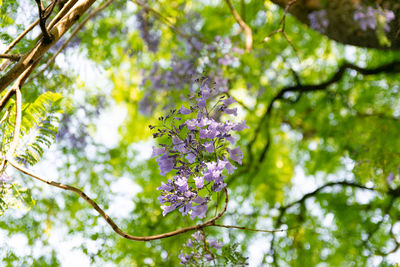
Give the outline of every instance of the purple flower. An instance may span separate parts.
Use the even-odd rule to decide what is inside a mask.
[[[393,181],[395,177],[395,176],[393,172],[389,172],[391,173],[387,176],[386,180],[388,184],[391,184]]]
[[[175,204],[171,204],[170,206],[166,206],[166,205],[161,206],[161,209],[164,211],[162,212],[163,216],[164,216],[170,212],[176,209],[177,207],[177,205]]]
[[[213,260],[213,255],[211,254],[205,254],[204,256],[207,261],[209,261]]]
[[[358,24],[361,30],[365,31],[369,28],[376,31],[378,23],[382,23],[385,31],[390,31],[390,26],[387,24],[395,18],[393,11],[379,8],[376,9],[370,6],[366,8],[364,7],[359,6],[355,12],[353,17],[354,19]],[[384,19],[383,23],[379,21],[379,17],[383,17]]]
[[[192,221],[195,217],[198,217],[200,219],[205,217],[207,210],[208,206],[205,202],[205,204],[198,205],[193,207],[192,210],[191,217]]]
[[[199,188],[199,189],[204,187],[204,181],[203,177],[194,177],[196,187]]]
[[[237,108],[229,109],[228,108],[223,111],[227,114],[228,114],[232,115],[237,116]]]
[[[230,96],[229,98],[221,101],[225,106],[227,106],[231,104],[236,103],[236,101]]]
[[[154,157],[159,155],[165,152],[165,148],[164,147],[158,148],[154,146],[153,147],[152,146],[153,150],[151,157]]]
[[[193,163],[195,161],[196,157],[197,156],[193,153],[191,152],[187,154],[185,158],[187,159],[189,163]]]
[[[215,142],[211,141],[209,142],[208,142],[204,144],[203,145],[208,153],[210,153],[214,152],[214,143]]]
[[[206,139],[208,136],[208,132],[210,132],[206,129],[200,129],[199,138],[202,139]]]
[[[188,129],[191,130],[195,130],[198,125],[198,121],[195,119],[190,119],[192,120],[187,120],[186,123]]]
[[[329,24],[329,21],[327,17],[327,13],[326,10],[318,10],[320,11],[315,11],[310,13],[308,16],[310,23],[310,27],[315,30],[320,31],[318,32],[324,33]]]
[[[223,160],[225,161],[220,161],[224,163],[224,168],[226,168],[226,170],[227,170],[229,174],[233,174],[234,170],[238,169],[237,168],[231,164],[228,160]]]
[[[225,188],[227,184],[222,182],[214,182],[214,183],[211,188],[211,190],[216,191],[214,192],[219,192],[224,188]]]
[[[202,231],[198,231],[193,234],[191,235],[198,241],[203,241],[204,237],[202,233],[200,232]]]
[[[189,262],[188,261],[192,258],[193,254],[194,253],[189,254],[185,254],[185,255],[182,253],[180,253],[179,257],[181,261],[181,264],[185,264]]]
[[[231,159],[235,161],[240,164],[242,164],[243,154],[243,153],[240,148],[240,146],[234,149],[228,149]]]
[[[245,125],[245,121],[243,121],[237,124],[232,127],[232,130],[237,131],[241,131],[245,129],[247,129],[250,127]]]
[[[230,135],[226,135],[225,138],[225,139],[231,143],[232,144],[234,144],[236,140],[236,138]]]
[[[170,191],[174,190],[173,189],[173,187],[168,184],[166,184],[163,182],[161,182],[161,186],[157,188],[157,190]]]
[[[186,108],[182,105],[179,111],[180,114],[187,115],[191,113],[192,113],[192,111]]]
[[[167,173],[172,170],[175,164],[174,159],[169,157],[168,154],[170,153],[165,153],[160,157],[155,160],[158,162],[159,166],[159,168],[161,175],[165,175]]]
[[[206,99],[200,99],[199,98],[198,103],[199,108],[204,108],[206,105]]]
[[[210,239],[208,242],[210,247],[215,247],[213,248],[220,249],[223,245],[223,243],[214,239]]]
[[[191,239],[188,239],[187,243],[186,244],[187,247],[193,247],[193,243]]]

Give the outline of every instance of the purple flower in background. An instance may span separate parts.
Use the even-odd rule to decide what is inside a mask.
[[[223,245],[223,243],[214,239],[211,239],[207,242],[210,244],[208,245],[217,249],[220,249]]]
[[[213,260],[213,255],[211,254],[205,254],[204,256],[207,261],[209,261]]]
[[[215,239],[211,239],[207,240],[204,235],[202,231],[198,231],[193,234],[191,238],[189,238],[183,251],[180,252],[179,258],[181,259],[181,263],[194,263],[198,263],[197,260],[205,259],[206,261],[210,261],[216,258],[217,250],[222,249],[223,243]]]
[[[329,21],[327,17],[327,13],[326,10],[318,10],[320,11],[315,11],[310,13],[308,16],[310,23],[310,27],[313,29],[318,31],[322,33],[325,33],[325,31],[329,24]]]
[[[179,256],[180,260],[181,260],[181,264],[185,264],[189,262],[189,260],[193,257],[193,253],[189,254],[185,254],[185,256],[182,252]]]
[[[358,24],[361,30],[365,31],[368,29],[376,30],[379,22],[379,17],[383,17],[384,22],[383,23],[383,27],[386,32],[390,31],[390,26],[387,24],[395,18],[393,11],[379,8],[376,9],[370,6],[366,8],[361,6],[359,6],[355,12],[353,17],[354,19]]]
[[[386,180],[388,184],[391,184],[393,181],[395,177],[395,176],[393,172],[389,172],[391,173],[387,176]]]
[[[204,237],[202,233],[200,232],[202,231],[198,231],[196,232],[192,235],[195,239],[195,240],[199,241],[203,241],[204,239]]]

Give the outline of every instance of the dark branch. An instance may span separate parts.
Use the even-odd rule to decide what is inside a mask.
[[[261,131],[261,129],[266,123],[268,129],[269,127],[269,119],[271,115],[273,108],[275,102],[281,100],[285,99],[285,94],[289,92],[298,92],[301,94],[305,93],[318,91],[325,90],[331,85],[341,80],[347,69],[358,71],[357,72],[365,76],[378,74],[383,73],[400,73],[400,61],[394,61],[374,68],[362,68],[350,63],[345,63],[339,67],[339,68],[331,78],[324,82],[317,84],[297,84],[293,86],[286,87],[280,90],[273,98],[269,104],[256,129],[255,134],[253,138],[247,146],[248,152],[251,157],[252,147]],[[268,131],[267,142],[264,147],[260,156],[258,162],[262,162],[270,146],[269,130]]]
[[[302,198],[287,205],[281,207],[281,211],[284,211],[297,204],[299,204],[305,202],[308,198],[313,197],[319,193],[322,190],[328,187],[336,186],[337,185],[346,186],[372,191],[377,191],[373,188],[369,187],[359,184],[353,182],[345,181],[341,181],[337,182],[330,182],[323,185],[319,187],[313,191],[304,195],[303,196]]]
[[[4,54],[0,54],[0,58],[11,59],[9,60],[16,61],[20,61],[18,60],[22,57],[20,55]]]
[[[39,18],[39,23],[43,36],[43,41],[46,45],[47,44],[51,42],[51,37],[46,27],[46,21],[47,19],[50,15],[56,1],[54,1],[51,5],[50,12],[46,12],[46,9],[44,9],[43,5],[41,0],[35,0],[37,4],[38,8]]]

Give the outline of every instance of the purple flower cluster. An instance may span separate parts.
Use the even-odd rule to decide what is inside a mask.
[[[374,8],[370,6],[366,8],[361,6],[360,5],[354,13],[354,19],[358,24],[361,29],[361,30],[365,31],[369,28],[373,30],[376,30],[379,23],[383,23],[383,28],[386,32],[390,31],[390,26],[387,24],[395,18],[393,11],[379,8]],[[380,20],[381,17],[384,20]]]
[[[192,91],[192,85],[190,82],[192,78],[197,76],[206,70],[210,73],[210,77],[215,83],[215,88],[221,92],[226,92],[228,88],[227,84],[228,80],[224,77],[224,73],[220,66],[233,67],[237,67],[240,65],[238,57],[243,54],[243,50],[237,47],[227,38],[216,37],[214,41],[210,44],[203,44],[197,36],[201,34],[193,29],[188,31],[184,30],[182,32],[190,32],[193,36],[183,40],[186,49],[183,53],[179,52],[173,53],[174,55],[170,60],[169,64],[165,64],[162,66],[157,62],[153,63],[152,69],[146,73],[144,73],[144,77],[141,83],[141,88],[145,88],[145,94],[139,104],[139,110],[142,114],[151,115],[158,105],[157,99],[161,92],[166,92],[173,91],[177,89],[187,88],[189,83],[189,90]],[[181,95],[182,99],[186,96]]]
[[[141,37],[145,42],[148,48],[151,52],[157,52],[160,41],[160,34],[156,31],[154,27],[154,23],[155,19],[148,15],[148,12],[146,8],[143,8],[136,14],[136,18]]]
[[[179,256],[182,264],[199,264],[202,259],[204,259],[208,262],[214,259],[215,255],[212,252],[219,249],[223,246],[223,243],[214,239],[205,240],[205,237],[201,231],[197,231],[191,236],[193,237],[189,239],[185,245],[186,248],[192,252],[184,254],[182,250]],[[208,248],[205,251],[204,247]],[[192,251],[197,251],[195,252]]]
[[[327,13],[326,10],[318,10],[320,11],[315,11],[310,13],[308,16],[310,23],[310,27],[313,29],[318,31],[322,33],[325,33],[325,31],[329,24],[329,21],[327,17]]]
[[[177,209],[184,215],[190,214],[191,219],[205,217],[212,192],[219,192],[226,186],[224,173],[232,174],[236,168],[230,160],[242,165],[243,154],[239,147],[233,148],[228,147],[236,142],[232,131],[241,131],[247,128],[244,121],[237,123],[229,121],[221,122],[219,119],[223,113],[231,115],[237,115],[237,109],[227,107],[235,102],[231,97],[227,99],[223,96],[217,100],[213,97],[215,90],[211,89],[208,82],[202,79],[199,84],[200,90],[194,104],[188,108],[182,107],[178,110],[171,110],[169,115],[158,118],[162,122],[162,126],[149,126],[157,131],[152,136],[164,140],[159,147],[153,147],[153,156],[158,156],[157,160],[161,175],[165,175],[172,170],[176,171],[175,175],[166,183],[162,182],[161,186],[157,189],[161,191],[159,199],[162,205],[163,215]],[[209,108],[208,102],[214,101],[213,107]]]

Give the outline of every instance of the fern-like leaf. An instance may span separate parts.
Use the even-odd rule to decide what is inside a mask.
[[[61,113],[60,104],[62,97],[59,93],[46,92],[38,97],[34,102],[24,106],[22,114],[21,135],[21,140],[16,150],[16,157],[19,161],[33,165],[37,163],[43,155],[44,151],[54,142],[58,129],[59,117],[56,115]]]

